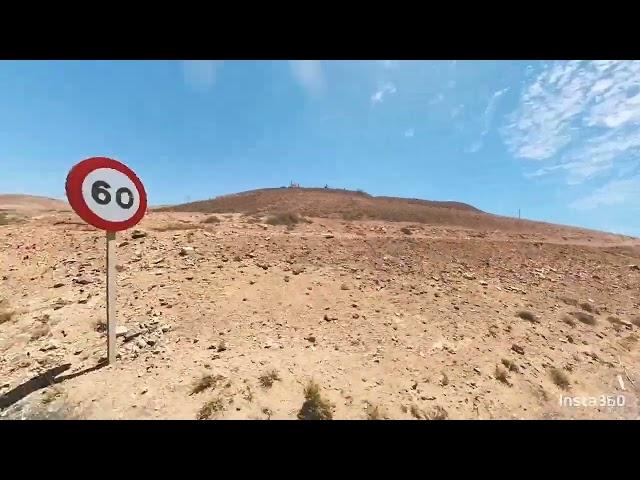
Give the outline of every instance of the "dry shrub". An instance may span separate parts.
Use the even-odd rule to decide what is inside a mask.
[[[421,420],[444,420],[448,418],[448,413],[443,407],[436,405],[431,411],[427,412],[419,408],[413,403],[410,408],[411,415],[415,418]]]
[[[587,302],[583,302],[579,304],[580,308],[587,312],[592,313],[598,314],[600,313],[598,309],[591,304]]]
[[[198,394],[205,390],[209,388],[214,388],[218,382],[225,379],[225,377],[221,375],[211,376],[213,375],[205,375],[196,381],[193,386],[190,395]]]
[[[575,299],[568,297],[563,296],[558,298],[567,305],[572,306],[576,306],[578,305],[578,301]]]
[[[412,230],[406,227],[403,227],[399,230],[401,230],[401,232],[407,235],[412,235]]]
[[[262,387],[267,388],[272,388],[271,387],[275,381],[280,381],[281,379],[277,371],[272,369],[271,371],[261,375],[258,379]]]
[[[270,225],[283,225],[291,227],[300,223],[310,223],[309,221],[294,212],[284,212],[271,215],[267,218],[265,222]]]
[[[495,371],[495,378],[501,382],[507,385],[509,385],[508,376],[508,372],[503,368],[498,365],[497,364]]]
[[[593,315],[580,311],[574,311],[576,312],[571,312],[572,317],[573,316],[581,322],[585,324],[593,326],[597,323],[595,318]]]
[[[172,231],[192,230],[201,228],[199,226],[189,223],[170,223],[161,227],[154,227],[153,230],[161,232]]]
[[[362,219],[364,217],[364,213],[360,211],[348,211],[342,213],[342,219],[345,220],[349,221],[358,220]]]
[[[4,311],[0,311],[0,324],[11,321],[15,315],[15,311],[11,310],[2,310]]]
[[[519,372],[519,369],[516,363],[508,359],[502,359],[501,362],[504,366],[508,368],[509,371],[517,373]]]
[[[560,369],[556,368],[551,368],[549,372],[552,379],[555,384],[560,388],[564,390],[568,390],[570,383],[568,376]]]
[[[377,405],[369,404],[366,410],[366,418],[369,420],[385,420],[388,418],[386,414],[382,408]]]
[[[221,221],[217,216],[213,215],[212,215],[210,216],[209,216],[203,220],[202,219],[202,223],[207,224],[217,224],[221,222]]]
[[[322,397],[320,392],[320,388],[318,384],[311,380],[305,388],[304,393],[305,400],[300,410],[297,415],[297,418],[301,420],[331,420],[333,417],[333,405],[327,400]]]
[[[528,321],[535,323],[540,323],[540,322],[536,316],[532,313],[528,311],[523,310],[516,313],[517,316],[522,319]]]
[[[212,415],[216,413],[224,410],[224,404],[220,398],[216,398],[205,403],[197,413],[196,419],[201,420],[205,420],[211,418]]]

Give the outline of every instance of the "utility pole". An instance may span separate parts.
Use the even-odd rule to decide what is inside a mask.
[[[518,209],[518,218],[521,219],[521,216],[520,209]]]

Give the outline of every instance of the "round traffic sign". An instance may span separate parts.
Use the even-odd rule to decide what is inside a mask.
[[[146,192],[141,182],[134,172],[127,166],[115,160],[104,157],[93,157],[77,163],[69,172],[66,182],[66,192],[69,203],[75,212],[86,222],[98,228],[114,232],[124,230],[132,227],[140,221],[146,212],[147,206]]]

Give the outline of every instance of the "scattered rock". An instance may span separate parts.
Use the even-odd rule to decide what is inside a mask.
[[[128,332],[129,331],[127,327],[126,326],[120,325],[121,326],[116,326],[116,337],[125,336]]]
[[[55,283],[52,288],[59,288],[64,286],[64,283],[58,282],[60,283]]]
[[[477,277],[473,274],[468,272],[465,272],[462,277],[468,280],[475,280],[476,278]]]
[[[302,265],[296,264],[291,267],[291,271],[294,275],[298,275],[304,271],[304,267]]]
[[[636,264],[631,264],[627,266],[629,267],[629,268],[633,270],[640,270],[640,266]]]
[[[127,241],[123,241],[121,242],[117,245],[119,248],[122,247],[129,245],[129,242]]]
[[[519,354],[524,355],[524,349],[520,346],[516,344],[513,344],[511,348],[512,348],[512,350]]]
[[[137,230],[133,230],[131,236],[132,239],[138,239],[146,237],[148,235],[147,232],[140,230],[139,230],[135,229]]]
[[[305,336],[305,340],[309,341],[311,343],[315,343],[316,341],[316,337],[311,335],[306,337]]]
[[[185,256],[193,254],[195,251],[194,247],[187,246],[181,248],[179,254],[181,256]]]
[[[350,288],[346,283],[342,283],[341,287],[339,288],[342,290],[350,290]]]
[[[142,338],[137,338],[135,344],[138,348],[142,349],[146,348],[147,344],[147,342]]]
[[[332,234],[325,234],[322,236],[326,239],[330,239],[334,238],[334,235]]]
[[[336,321],[339,319],[336,317],[329,317],[326,313],[323,318],[324,318],[324,320],[328,322],[331,321]]]
[[[258,267],[263,269],[266,270],[269,268],[269,264],[264,262],[257,262],[256,264]]]
[[[56,341],[52,340],[48,342],[48,344],[40,348],[41,349],[39,350],[44,352],[54,350],[59,348],[59,344]]]
[[[73,279],[73,282],[80,285],[85,285],[90,284],[94,282],[94,279],[90,277],[84,276],[80,277],[78,277]]]

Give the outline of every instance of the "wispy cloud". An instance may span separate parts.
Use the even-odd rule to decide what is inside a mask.
[[[636,206],[640,204],[640,175],[623,180],[614,180],[597,189],[594,193],[586,197],[580,199],[570,204],[570,207],[580,210],[590,210],[602,206],[608,206],[634,203]]]
[[[478,152],[483,146],[483,140],[481,139],[474,142],[468,147],[465,149],[465,153],[470,153],[472,154]]]
[[[546,65],[538,75],[533,75],[529,69],[528,84],[522,93],[519,106],[509,117],[509,122],[502,131],[505,142],[512,154],[517,157],[530,160],[553,162],[551,166],[543,166],[530,176],[539,176],[554,172],[565,172],[568,184],[576,184],[611,171],[640,153],[640,61],[569,61]]]
[[[389,94],[393,94],[397,92],[395,85],[389,82],[388,83],[382,84],[379,88],[371,97],[371,101],[373,105],[375,105],[382,102],[385,95]]]
[[[186,85],[193,90],[202,92],[210,89],[214,86],[216,78],[216,73],[219,67],[222,62],[210,60],[191,60],[187,61],[183,61],[182,64],[183,78]]]
[[[464,104],[460,104],[452,109],[451,113],[451,117],[454,118],[461,114],[464,108]]]
[[[326,83],[322,63],[317,60],[294,60],[289,62],[292,73],[297,82],[309,93],[316,96],[324,90]]]
[[[489,133],[491,126],[495,113],[496,107],[499,100],[509,89],[508,87],[501,90],[496,91],[491,97],[484,112],[484,127],[481,135],[485,136]]]
[[[407,138],[410,138],[414,136],[415,134],[415,129],[413,128],[409,128],[404,132],[404,136]]]
[[[443,102],[444,98],[445,98],[443,93],[440,93],[435,96],[429,101],[429,105],[432,106],[440,103]]]

